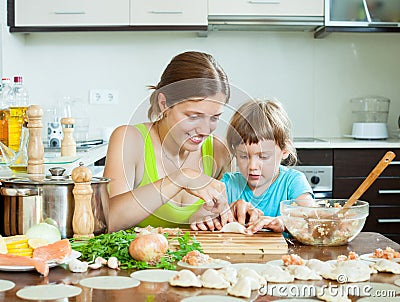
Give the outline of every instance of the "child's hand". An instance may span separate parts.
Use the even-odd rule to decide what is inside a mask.
[[[285,231],[285,227],[281,218],[277,217],[273,218],[268,216],[263,216],[257,220],[248,224],[248,226],[246,230],[246,233],[251,234],[253,234],[257,232],[263,228],[267,228],[275,232],[283,232]]]
[[[264,213],[260,210],[256,208],[249,202],[247,202],[243,200],[238,200],[236,201],[230,205],[231,210],[235,218],[239,223],[244,225],[244,224],[253,222],[257,220],[261,217],[262,217]],[[247,216],[250,218],[247,222],[246,220]]]

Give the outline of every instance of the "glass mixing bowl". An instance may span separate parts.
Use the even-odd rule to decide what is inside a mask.
[[[367,202],[358,200],[353,206],[343,211],[339,212],[347,200],[345,199],[316,199],[314,200],[290,200],[282,201],[280,205],[280,209],[283,221],[289,233],[300,242],[307,245],[332,246],[342,245],[346,244],[356,237],[362,229],[369,213],[369,205]]]

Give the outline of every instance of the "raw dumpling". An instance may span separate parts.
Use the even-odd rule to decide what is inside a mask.
[[[230,285],[230,283],[224,279],[222,274],[217,271],[213,269],[208,269],[200,276],[200,280],[203,286],[203,287],[207,288],[224,289],[228,288]]]
[[[235,284],[237,281],[237,271],[234,267],[230,266],[226,266],[219,270],[218,271],[223,277],[226,281],[230,282],[230,284]]]
[[[245,277],[250,278],[251,280],[251,289],[253,290],[257,290],[261,287],[266,284],[266,283],[265,279],[254,270],[249,268],[241,268],[238,272],[238,277],[239,279]]]
[[[169,279],[169,283],[171,286],[190,287],[202,287],[202,284],[199,279],[192,271],[184,269],[180,271],[174,276]]]
[[[241,277],[243,278],[239,278],[236,284],[231,287],[228,288],[227,293],[230,295],[239,297],[250,298],[251,294],[251,279],[247,277]]]
[[[220,232],[235,233],[239,233],[246,234],[245,230],[246,230],[245,226],[237,222],[230,222],[223,226]]]
[[[334,266],[327,262],[322,261],[318,259],[310,259],[306,261],[305,265],[320,275],[327,273],[333,270]]]
[[[279,266],[269,264],[265,264],[264,266],[264,270],[261,272],[261,276],[268,282],[282,283],[286,283],[293,282],[294,278],[290,273]]]
[[[400,264],[397,263],[386,259],[383,259],[379,260],[371,266],[374,270],[375,269],[380,272],[390,272],[394,274],[400,274]]]
[[[329,279],[339,281],[342,283],[351,282],[359,282],[368,281],[370,278],[371,270],[369,266],[362,261],[358,260],[349,260],[347,261],[341,261],[337,262],[332,271],[322,274],[325,279]],[[345,279],[342,277],[345,276]]]
[[[294,276],[295,279],[302,280],[322,280],[321,276],[319,274],[312,270],[308,267],[304,265],[290,265],[287,267],[287,271]]]

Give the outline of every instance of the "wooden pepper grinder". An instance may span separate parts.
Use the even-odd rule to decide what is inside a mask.
[[[64,135],[63,139],[61,143],[61,156],[75,156],[76,154],[76,143],[73,136],[75,120],[72,118],[62,118],[61,120],[63,135]]]
[[[94,225],[94,216],[92,210],[91,202],[92,196],[93,191],[91,185],[92,174],[91,170],[83,165],[83,163],[80,163],[80,166],[73,169],[71,176],[74,183],[73,196],[74,194],[75,206],[72,224],[74,233],[73,237],[76,238],[89,237],[93,237]]]
[[[32,105],[27,108],[28,125],[29,135],[27,155],[28,155],[27,174],[44,174],[44,148],[42,140],[42,121],[43,111],[41,107],[37,105]]]

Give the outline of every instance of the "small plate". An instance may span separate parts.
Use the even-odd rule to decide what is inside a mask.
[[[188,263],[181,261],[178,262],[177,265],[184,268],[201,269],[218,269],[222,268],[231,264],[229,261],[227,261],[219,259],[215,259],[211,262],[199,265],[189,265]]]
[[[258,273],[260,273],[265,270],[265,265],[260,263],[237,263],[230,265],[233,267],[237,270],[241,269],[242,268],[247,268],[252,269]]]
[[[370,253],[366,254],[360,255],[360,259],[367,261],[374,262],[376,262],[382,259],[384,259],[385,258],[381,258],[373,257],[374,254],[373,253]],[[400,258],[393,258],[391,261],[395,262],[400,263]]]
[[[245,301],[241,299],[228,296],[216,295],[198,295],[200,296],[189,297],[182,300],[180,301],[183,302],[211,302],[209,301],[216,302],[241,302]]]
[[[170,278],[175,276],[178,272],[170,270],[154,269],[149,269],[145,270],[142,270],[134,272],[129,276],[137,280],[145,282],[157,282],[155,283],[162,282],[168,282]]]
[[[21,271],[28,271],[35,270],[34,266],[0,266],[0,271],[18,272]],[[73,250],[72,249],[71,255],[65,258],[63,262],[61,264],[65,264],[69,263],[70,260],[79,258],[81,255],[81,253],[77,251]],[[58,266],[61,263],[58,263],[54,261],[49,261],[48,263],[48,267],[51,268]]]

